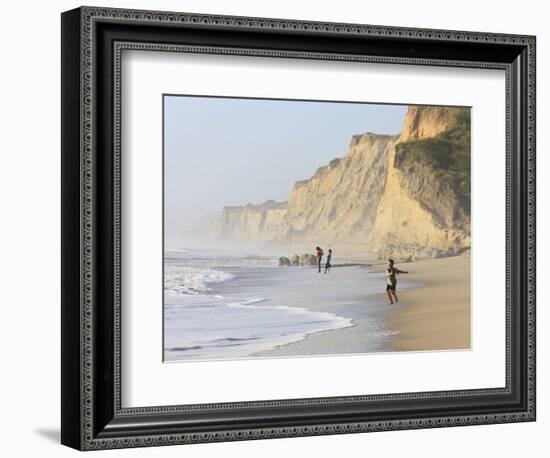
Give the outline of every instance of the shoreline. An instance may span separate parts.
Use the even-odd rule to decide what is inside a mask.
[[[364,297],[381,304],[378,316],[386,334],[379,348],[373,349],[368,341],[368,322],[372,317],[363,315],[362,304],[343,305],[333,313],[352,319],[354,325],[346,328],[309,333],[304,339],[253,354],[252,357],[301,356],[329,356],[364,353],[451,350],[463,350],[471,348],[470,303],[470,257],[468,253],[452,257],[422,260],[396,264],[396,267],[411,272],[399,276],[398,287],[399,304],[390,305],[384,289],[385,283],[381,283],[381,292]],[[385,271],[385,261],[376,262],[361,264],[372,269],[371,273]]]
[[[399,302],[390,306],[386,290],[385,261],[364,257],[340,257],[329,274],[316,274],[316,266],[283,266],[235,262],[221,258],[221,266],[212,265],[211,258],[206,257],[204,265],[190,267],[178,264],[177,255],[171,279],[176,293],[185,286],[204,293],[188,295],[174,294],[170,320],[174,343],[168,350],[174,352],[173,360],[198,359],[210,360],[218,353],[222,359],[266,357],[321,356],[413,351],[462,350],[470,348],[470,256],[468,252],[458,256],[399,263],[395,266],[410,273],[398,276],[397,290]],[[347,326],[335,327],[330,315],[348,322]],[[279,335],[298,338],[267,344]],[[179,300],[186,304],[193,297],[195,307],[178,307]],[[228,274],[231,281],[222,281]],[[227,324],[235,319],[235,326]],[[209,307],[198,307],[207,302]]]
[[[372,269],[372,262],[367,263],[353,263],[352,267],[369,269],[359,276],[365,275],[365,280],[371,276],[378,277],[375,285],[381,284],[380,291],[376,285],[375,289],[366,289],[359,292],[352,302],[338,301],[329,308],[323,305],[308,304],[308,310],[329,312],[352,321],[352,326],[336,329],[319,331],[308,334],[302,339],[255,353],[249,356],[262,358],[269,357],[332,356],[369,353],[375,353],[388,351],[388,346],[394,336],[394,331],[385,327],[391,310],[383,292],[385,280],[379,269]],[[410,282],[405,282],[407,290],[415,286]],[[342,268],[342,280],[345,280],[346,274]],[[348,263],[342,263],[342,267],[348,266]]]

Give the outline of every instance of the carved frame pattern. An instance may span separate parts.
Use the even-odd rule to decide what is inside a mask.
[[[81,20],[80,104],[81,108],[80,160],[81,166],[81,222],[80,317],[81,387],[80,448],[85,450],[206,442],[330,434],[528,421],[535,419],[535,131],[535,38],[531,36],[406,28],[304,21],[145,11],[88,7],[80,8]],[[523,412],[502,413],[487,415],[459,415],[435,418],[428,417],[403,420],[338,423],[308,426],[243,429],[231,429],[215,432],[172,433],[143,436],[112,438],[97,438],[94,430],[94,334],[94,272],[93,268],[94,216],[96,193],[94,187],[94,72],[94,39],[95,21],[112,21],[123,23],[166,24],[203,24],[207,26],[256,30],[294,30],[311,33],[321,32],[374,37],[413,37],[420,40],[438,39],[453,42],[482,42],[524,46],[526,50],[528,95],[527,168],[528,191],[527,200],[528,231],[527,238],[528,275],[526,280],[527,296],[527,339],[529,343],[527,355],[527,409]],[[308,405],[346,401],[378,399],[417,399],[460,395],[467,397],[475,394],[509,392],[510,382],[510,312],[509,281],[511,269],[509,232],[511,227],[510,196],[510,117],[509,112],[511,100],[510,65],[435,59],[409,59],[401,58],[284,51],[145,43],[117,42],[115,46],[114,109],[114,149],[115,275],[113,295],[115,304],[114,330],[115,338],[115,407],[117,415],[142,414],[153,415],[163,413],[235,408],[244,406],[293,405]],[[506,388],[452,392],[430,392],[338,398],[321,398],[294,400],[280,400],[244,403],[205,404],[124,409],[120,403],[120,83],[121,54],[124,49],[200,53],[207,53],[277,57],[290,57],[424,65],[457,66],[476,68],[498,68],[506,71],[507,139],[507,263],[507,313],[507,378]]]

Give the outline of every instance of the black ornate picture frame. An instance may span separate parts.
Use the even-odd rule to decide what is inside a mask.
[[[408,429],[528,421],[535,419],[535,37],[529,36],[347,24],[83,7],[62,13],[62,444],[84,450]],[[121,404],[120,300],[121,263],[120,186],[120,55],[126,49],[349,61],[500,69],[506,72],[506,211],[506,387],[488,389],[245,402],[124,408]]]

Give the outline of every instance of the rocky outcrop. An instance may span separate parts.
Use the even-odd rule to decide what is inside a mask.
[[[312,254],[300,254],[302,255],[294,254],[290,259],[287,257],[280,257],[278,264],[280,266],[317,266],[317,258]]]
[[[317,258],[312,254],[302,254],[300,255],[295,255],[292,257],[291,264],[297,266],[313,266],[317,265]]]
[[[470,247],[470,109],[438,107],[420,107],[410,106],[407,113],[402,134],[394,136],[367,133],[353,136],[347,153],[340,159],[335,159],[325,166],[319,168],[310,179],[295,182],[287,203],[268,201],[260,205],[248,205],[244,207],[226,207],[211,228],[214,233],[225,237],[277,242],[290,242],[303,241],[309,244],[355,244],[382,257],[392,256],[399,259],[446,256],[461,252]]]
[[[290,258],[282,256],[284,257],[279,257],[278,265],[281,266],[290,266],[291,264]]]

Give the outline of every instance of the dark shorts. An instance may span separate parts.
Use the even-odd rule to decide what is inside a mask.
[[[391,284],[387,284],[386,289],[387,292],[391,291],[395,291],[396,289],[396,284],[390,285]]]

